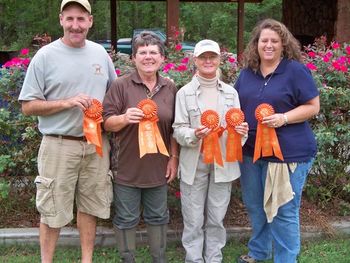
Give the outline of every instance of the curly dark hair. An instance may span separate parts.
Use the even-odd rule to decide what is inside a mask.
[[[280,36],[282,43],[283,50],[282,55],[284,58],[298,60],[296,61],[301,61],[301,50],[299,41],[294,37],[284,24],[280,22],[273,19],[268,18],[263,20],[256,25],[252,32],[250,40],[243,54],[243,63],[244,67],[248,67],[256,72],[259,68],[260,64],[260,58],[258,52],[258,41],[260,37],[262,30],[267,29],[273,30],[275,32]]]
[[[161,53],[162,56],[165,56],[165,46],[162,40],[154,33],[150,31],[142,31],[133,38],[132,43],[132,55],[134,58],[136,54],[139,47],[141,47],[151,45],[157,45],[160,53]]]

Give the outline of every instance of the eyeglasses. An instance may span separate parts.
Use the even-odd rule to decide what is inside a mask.
[[[144,51],[140,51],[142,52],[137,52],[138,55],[143,57],[147,56],[147,54],[152,57],[154,57],[158,55],[159,53],[160,55],[160,52],[154,51],[148,51],[150,52]]]
[[[212,61],[218,58],[220,56],[216,55],[211,55],[207,56],[201,55],[197,57],[199,58],[199,59],[204,61],[208,60]]]

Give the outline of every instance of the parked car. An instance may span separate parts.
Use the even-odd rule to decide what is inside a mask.
[[[119,52],[131,55],[132,53],[132,39],[134,38],[121,38],[117,40],[117,52]],[[158,35],[163,42],[165,43],[165,42],[167,38],[165,33],[162,29],[156,28],[153,28],[149,29],[134,29],[133,32],[133,37],[137,35],[139,33],[143,31],[151,31]],[[193,51],[194,49],[195,43],[191,42],[189,42],[183,41],[185,42],[181,42],[183,52],[184,51]],[[102,45],[109,52],[111,49],[111,40],[97,40],[96,42]]]

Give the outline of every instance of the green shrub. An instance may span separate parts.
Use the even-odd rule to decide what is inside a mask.
[[[350,214],[350,181],[349,177],[350,141],[350,72],[349,68],[350,62],[350,44],[340,45],[334,42],[328,47],[324,37],[316,40],[314,45],[305,48],[305,64],[311,69],[320,91],[321,109],[319,114],[311,121],[313,129],[316,135],[318,144],[318,154],[306,187],[306,196],[324,207],[337,202],[340,214]],[[21,53],[20,57],[12,60],[5,64],[0,70],[0,176],[18,176],[29,175],[33,176],[37,175],[36,160],[37,153],[40,142],[40,136],[37,127],[37,119],[33,117],[26,117],[21,114],[20,105],[17,100],[29,61],[28,51]],[[195,73],[195,69],[191,54],[182,52],[176,41],[167,51],[167,58],[159,74],[174,80],[179,89],[190,80]],[[222,79],[229,83],[234,82],[240,69],[236,59],[231,53],[223,52],[220,66]],[[128,72],[133,68],[133,64],[129,57],[118,53],[111,53],[114,63],[119,76]],[[179,198],[176,184],[172,184],[171,188],[170,203],[179,211],[178,203]],[[6,193],[6,184],[2,180],[0,193]],[[34,188],[31,193],[34,197]]]
[[[37,128],[36,117],[25,117],[21,112],[21,107],[18,101],[18,96],[22,86],[26,70],[29,63],[28,50],[22,50],[20,57],[13,59],[5,64],[0,70],[0,74],[1,78],[0,83],[0,101],[1,105],[0,112],[0,162],[0,171],[1,175],[20,176],[33,175],[37,173],[36,162],[36,156],[40,138]]]
[[[310,176],[306,189],[306,192],[309,198],[324,206],[331,203],[335,203],[339,199],[344,200],[345,205],[350,206],[350,191],[349,187],[343,187],[350,184],[349,174],[350,144],[350,44],[345,44],[341,45],[335,42],[328,46],[325,37],[321,37],[315,41],[313,45],[306,48],[305,58],[306,64],[312,71],[315,79],[319,87],[321,107],[319,115],[312,122],[313,129],[317,138],[318,148],[318,152],[312,172],[314,176]]]

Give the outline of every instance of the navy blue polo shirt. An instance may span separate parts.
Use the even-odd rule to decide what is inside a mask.
[[[253,156],[256,135],[257,123],[255,116],[255,110],[258,105],[262,103],[267,103],[272,105],[276,113],[285,113],[314,98],[320,94],[309,69],[304,65],[294,60],[283,59],[273,73],[264,78],[260,72],[254,73],[251,69],[247,68],[242,70],[235,84],[235,87],[239,94],[240,103],[246,119],[249,125],[249,133],[248,139],[243,148],[243,153],[249,156]],[[275,129],[285,162],[303,162],[308,161],[316,155],[317,149],[315,137],[310,127],[309,123],[306,121],[301,123],[290,124]],[[276,162],[281,162],[278,158],[273,156],[263,158],[264,160]]]

